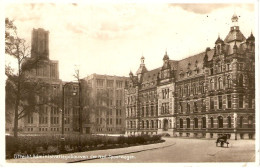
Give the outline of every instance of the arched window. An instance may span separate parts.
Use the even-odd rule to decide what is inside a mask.
[[[210,81],[210,90],[214,90],[214,80],[212,78]]]
[[[240,118],[239,127],[242,128],[243,128],[243,117],[241,116]]]
[[[206,128],[206,117],[203,117],[202,120],[202,128]]]
[[[232,86],[232,80],[230,75],[228,76],[227,77],[227,88],[231,88]]]
[[[239,79],[239,86],[242,87],[243,87],[243,76],[244,75],[240,74]]]
[[[231,117],[229,115],[227,118],[228,122],[227,120],[228,124],[227,127],[230,128],[231,128]]]
[[[149,129],[149,121],[147,119],[146,124],[146,128]]]
[[[194,128],[198,128],[198,118],[194,118]]]
[[[218,128],[223,128],[223,118],[224,117],[220,116],[218,118]]]
[[[250,116],[248,118],[248,128],[253,128],[253,118],[254,117]]]
[[[180,119],[180,128],[183,128],[183,119]]]
[[[144,128],[144,121],[142,121],[142,128]]]
[[[211,124],[211,128],[214,128],[214,120],[212,116],[210,119]]]
[[[188,118],[186,119],[187,127],[188,128],[190,128],[190,118]]]
[[[221,77],[219,78],[218,79],[218,89],[223,89],[223,82]]]

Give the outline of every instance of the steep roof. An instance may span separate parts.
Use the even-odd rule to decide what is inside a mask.
[[[178,61],[178,67],[175,76],[176,79],[179,80],[196,76],[203,74],[203,61],[205,56],[205,52],[203,52],[189,57],[182,60]],[[212,49],[207,52],[208,58],[208,60],[211,60],[214,54],[214,50]],[[192,71],[191,72],[190,76],[187,76],[187,74],[188,70]],[[184,75],[181,79],[180,77],[181,71]],[[198,69],[198,73],[195,72],[196,68]],[[189,66],[189,69],[188,68]]]
[[[226,37],[224,41],[226,43],[228,43],[235,40],[239,41],[243,41],[246,40],[246,39],[239,29],[231,29],[229,33]]]

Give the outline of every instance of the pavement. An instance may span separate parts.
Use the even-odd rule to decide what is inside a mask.
[[[215,142],[217,140],[199,139],[169,138],[164,138],[166,141],[162,143],[152,144],[139,146],[135,146],[123,148],[101,150],[84,152],[67,154],[57,155],[51,155],[27,157],[21,158],[21,156],[16,156],[20,158],[6,160],[7,163],[163,163],[173,163],[196,162],[255,162],[255,140],[229,140],[229,147],[216,147]]]

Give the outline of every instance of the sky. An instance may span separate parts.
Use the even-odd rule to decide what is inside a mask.
[[[49,52],[50,59],[59,61],[59,66],[60,78],[65,81],[74,81],[73,74],[76,66],[80,69],[80,75],[82,78],[93,73],[122,76],[128,76],[130,70],[135,74],[140,64],[140,58],[144,56],[147,69],[150,70],[160,67],[163,63],[163,57],[166,50],[171,60],[179,60],[205,51],[207,47],[213,48],[218,35],[224,40],[230,29],[232,16],[235,12],[239,17],[238,23],[242,32],[247,39],[251,32],[255,33],[255,16],[253,4],[194,4],[142,3],[103,3],[73,4],[37,3],[33,4],[25,3],[8,3],[5,8],[5,16],[13,20],[18,29],[19,36],[25,39],[30,46],[31,36],[31,32],[33,28],[42,28],[49,31]],[[12,59],[6,58],[5,63],[9,63],[14,65]]]

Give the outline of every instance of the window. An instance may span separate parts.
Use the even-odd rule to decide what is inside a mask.
[[[252,96],[250,94],[248,97],[248,108],[252,108]]]
[[[210,118],[211,124],[211,128],[214,128],[214,121],[213,117]]]
[[[231,95],[227,95],[227,108],[229,108],[230,110],[232,102],[231,99]]]
[[[146,124],[146,128],[149,128],[149,121],[147,119]]]
[[[154,128],[154,122],[155,121],[151,120],[151,128]]]
[[[201,93],[205,93],[205,89],[204,82],[202,82],[201,85]]]
[[[202,128],[206,128],[206,117],[203,117],[202,120]]]
[[[223,89],[223,83],[222,78],[218,78],[218,89]]]
[[[113,87],[113,85],[114,81],[112,80],[107,80],[107,87]]]
[[[194,128],[198,128],[198,118],[194,118]]]
[[[243,108],[243,95],[239,95],[239,108]]]
[[[224,117],[220,116],[218,118],[218,128],[223,128],[223,118]]]
[[[123,82],[121,81],[116,81],[116,87],[119,88],[123,88]]]
[[[32,115],[28,115],[27,122],[28,120],[28,124],[33,124],[33,116]]]
[[[231,68],[229,63],[228,65],[227,63],[227,71],[232,70],[229,68]]]
[[[243,87],[243,75],[241,73],[239,77],[239,82],[238,82],[240,87]]]
[[[180,119],[180,128],[183,128],[183,119]]]
[[[144,128],[144,121],[142,121],[142,128]]]
[[[151,106],[151,116],[155,115],[154,114],[154,106]]]
[[[248,118],[248,128],[253,128],[253,118],[254,117],[250,116]]]
[[[232,80],[230,75],[228,76],[227,77],[227,88],[231,88],[232,86]]]
[[[191,104],[187,103],[187,113],[190,113],[190,105]]]
[[[222,109],[222,96],[218,96],[219,109]]]
[[[214,80],[212,78],[210,81],[210,90],[214,90]]]
[[[243,126],[243,117],[241,116],[240,118],[239,127],[242,128]]]
[[[213,68],[210,68],[210,75],[213,75]]]
[[[214,98],[212,97],[210,97],[210,109],[213,110],[214,110]]]
[[[187,124],[187,128],[190,128],[190,118],[187,118],[186,120]]]
[[[194,105],[194,112],[198,112],[197,102],[195,100]]]
[[[181,113],[183,113],[183,107],[181,102],[179,102],[180,112]]]
[[[229,115],[227,119],[228,121],[228,128],[231,128],[231,117]]]
[[[98,79],[96,80],[97,84],[97,87],[103,87],[104,85],[104,80],[102,79]]]
[[[201,99],[202,108],[201,111],[203,112],[207,111],[206,110],[205,100],[203,99]]]

